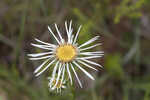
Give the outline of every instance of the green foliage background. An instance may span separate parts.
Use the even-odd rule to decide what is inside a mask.
[[[150,29],[150,1],[148,0],[1,0],[0,3],[0,100],[150,100]],[[46,73],[36,79],[33,74],[34,69],[41,63],[39,62],[32,62],[28,60],[27,54],[33,52],[41,52],[41,49],[33,49],[29,43],[34,42],[33,38],[38,38],[42,40],[55,43],[54,39],[50,36],[48,32],[47,27],[49,24],[54,30],[54,23],[57,23],[61,29],[63,33],[63,37],[65,37],[64,23],[67,19],[67,21],[73,20],[74,34],[81,23],[83,26],[78,40],[80,44],[96,35],[102,36],[98,42],[102,42],[104,44],[102,46],[95,49],[96,50],[102,50],[105,52],[105,56],[101,59],[97,59],[97,62],[103,65],[104,69],[100,70],[98,73],[94,73],[96,80],[91,82],[91,79],[90,81],[81,74],[80,76],[83,80],[84,88],[80,89],[77,83],[75,81],[74,88],[69,88],[65,90],[60,94],[51,93],[48,89],[46,75],[47,77],[48,73]]]

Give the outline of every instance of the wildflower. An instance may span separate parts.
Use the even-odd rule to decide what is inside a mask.
[[[101,67],[102,67],[101,65],[97,63],[90,60],[91,59],[98,58],[102,57],[104,53],[103,51],[88,52],[86,51],[102,44],[99,43],[91,46],[87,46],[97,40],[100,37],[98,36],[97,36],[80,45],[78,45],[77,40],[81,27],[81,25],[78,29],[77,33],[74,36],[72,26],[72,21],[70,21],[70,24],[68,28],[67,23],[68,22],[65,22],[65,26],[67,35],[67,41],[64,40],[58,28],[57,24],[55,24],[55,27],[59,37],[58,39],[49,26],[48,27],[49,32],[51,33],[57,42],[57,45],[49,43],[45,42],[44,42],[36,38],[34,39],[38,42],[42,44],[35,44],[31,43],[31,45],[42,49],[48,50],[47,52],[34,54],[28,54],[28,56],[31,56],[30,60],[37,60],[46,59],[39,67],[38,66],[34,72],[36,75],[37,76],[41,75],[41,74],[54,64],[51,80],[52,84],[54,81],[55,85],[50,84],[50,87],[53,86],[53,88],[58,88],[60,81],[59,83],[61,76],[63,76],[65,72],[67,73],[71,84],[71,86],[73,82],[72,79],[71,69],[72,70],[81,88],[82,88],[82,85],[78,76],[76,72],[75,67],[77,67],[78,68],[90,78],[94,81],[94,77],[81,66],[85,66],[92,69],[97,71],[97,69],[90,65],[95,65]],[[56,76],[57,73],[57,78],[55,78]]]

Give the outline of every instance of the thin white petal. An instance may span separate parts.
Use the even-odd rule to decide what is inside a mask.
[[[89,55],[96,56],[103,56],[105,54],[101,53],[95,53],[83,52],[84,53],[79,53],[79,55],[86,55],[89,56],[87,55],[91,56]]]
[[[61,84],[63,84],[65,71],[65,64],[64,66],[62,75]]]
[[[87,67],[95,70],[98,71],[98,70],[84,62],[80,60],[77,60],[78,62],[86,66]]]
[[[56,88],[57,85],[60,78],[60,76],[62,72],[63,67],[60,68],[59,66],[59,69],[58,74],[55,85],[51,88]]]
[[[51,59],[47,59],[47,60],[43,62],[40,66],[35,69],[34,73],[37,73],[47,62]]]
[[[64,38],[62,42],[64,45],[65,41]]]
[[[63,39],[57,26],[57,24],[55,24],[55,27],[58,34],[62,43],[63,43]]]
[[[100,46],[102,44],[100,43],[93,45],[86,48],[80,49],[80,51],[88,50],[89,49],[93,48],[97,46]]]
[[[84,69],[78,64],[74,61],[72,62],[81,70],[90,78],[93,80],[95,80],[93,76]]]
[[[56,45],[50,43],[44,42],[36,38],[35,39],[36,41],[46,45],[48,45],[52,47],[56,47]]]
[[[99,58],[103,56],[90,56],[88,57],[79,57],[75,59],[86,59]]]
[[[93,52],[80,52],[83,53],[87,53],[98,54],[103,54],[105,52],[103,51],[97,51]]]
[[[52,79],[56,78],[55,77],[56,72],[58,67],[59,61],[57,61],[54,67],[52,74]],[[61,67],[61,62],[60,65]]]
[[[65,21],[65,26],[68,38],[69,38],[69,29],[68,31],[67,21]]]
[[[38,60],[50,58],[54,57],[54,55],[50,55],[48,56],[41,57],[35,58],[28,58],[31,60]]]
[[[49,48],[54,48],[49,45],[42,45],[31,43],[32,46],[42,47]]]
[[[101,65],[92,61],[84,59],[80,59],[90,64],[92,64],[100,67],[103,68]]]
[[[73,38],[72,35],[69,34],[72,34],[73,30],[72,28],[71,31],[69,31],[68,43],[72,43],[71,40]]]
[[[53,52],[43,52],[45,53],[40,53],[32,54],[28,54],[28,56],[35,57],[41,56],[49,54],[53,54]]]
[[[53,32],[49,26],[48,27],[49,32],[53,35],[53,36],[58,43],[59,45],[60,43],[58,39]]]
[[[72,64],[70,63],[72,69],[75,75],[75,77],[76,77],[79,84],[82,89],[82,84],[74,68]]]
[[[72,21],[72,19],[70,22],[69,31],[71,31]],[[70,35],[71,35],[71,34],[70,33]]]
[[[73,36],[72,34],[70,41],[71,45],[73,42],[74,34]]]
[[[57,61],[54,67],[52,74],[52,78],[50,82],[50,84],[52,84],[55,78],[56,74],[56,73],[58,66],[61,66],[62,64],[58,62],[60,61]],[[58,65],[59,64],[61,65]],[[60,70],[60,67],[59,68]]]
[[[67,62],[67,70],[70,80],[72,86],[72,78],[69,68],[69,64]]]
[[[78,30],[74,39],[73,44],[75,44],[79,34],[80,30],[82,26],[80,25],[79,29]]]
[[[50,50],[54,50],[54,49],[45,45],[40,45],[31,43],[32,46],[37,47],[43,49]]]
[[[51,66],[49,65],[51,65],[57,60],[55,59],[47,65],[44,69],[35,75],[36,77],[40,75],[46,70]]]
[[[69,36],[68,39],[69,37],[68,42],[69,43],[71,43],[71,40],[73,29],[71,28],[72,24],[72,20],[70,21],[69,30],[69,34],[68,32]]]
[[[80,48],[89,44],[95,41],[100,37],[98,36],[97,36],[93,38],[84,43],[77,48]]]
[[[52,73],[52,77],[50,83],[51,85],[53,81],[54,81],[57,69],[58,68],[59,61],[57,61],[55,65]],[[59,66],[61,66],[61,62],[60,65]]]

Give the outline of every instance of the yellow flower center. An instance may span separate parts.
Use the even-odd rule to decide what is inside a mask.
[[[67,44],[59,46],[56,50],[56,55],[60,61],[64,62],[68,62],[72,60],[73,60],[73,59],[76,55],[76,49],[73,45]]]

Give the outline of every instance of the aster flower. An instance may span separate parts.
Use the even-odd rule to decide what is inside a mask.
[[[75,35],[73,34],[72,21],[70,21],[70,24],[68,28],[67,22],[65,22],[65,26],[67,35],[67,40],[64,40],[58,28],[57,24],[55,24],[55,27],[58,34],[58,37],[54,34],[50,27],[48,25],[48,29],[50,33],[55,39],[57,43],[58,44],[53,44],[45,42],[42,41],[36,38],[34,39],[38,42],[42,44],[37,44],[31,43],[32,46],[47,50],[48,50],[47,52],[34,54],[29,54],[27,55],[31,57],[30,60],[38,60],[45,59],[45,61],[39,66],[35,69],[34,73],[37,74],[34,76],[38,76],[40,75],[53,65],[54,65],[54,67],[52,71],[52,76],[50,79],[49,87],[53,89],[58,88],[59,84],[63,84],[62,83],[65,75],[65,71],[69,79],[72,86],[73,81],[72,80],[72,75],[74,75],[70,72],[73,72],[81,88],[82,88],[82,85],[76,71],[76,68],[80,69],[81,71],[87,75],[90,79],[94,80],[94,77],[81,66],[85,66],[89,68],[97,71],[98,70],[91,65],[93,65],[98,66],[102,68],[103,67],[99,64],[91,60],[91,59],[98,58],[102,57],[104,53],[103,51],[88,52],[87,50],[91,49],[102,44],[99,43],[91,46],[88,46],[99,38],[99,36],[97,36],[80,45],[78,45],[77,40],[81,27],[81,26],[79,27],[77,32]],[[51,85],[54,81],[55,85]],[[62,80],[61,83],[60,83],[60,79]],[[57,79],[56,77],[57,74]]]

